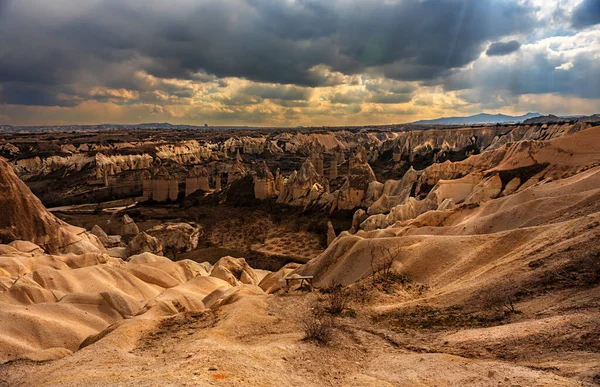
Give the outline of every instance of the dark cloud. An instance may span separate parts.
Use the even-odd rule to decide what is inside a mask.
[[[82,100],[73,95],[64,92],[64,88],[50,87],[46,85],[41,85],[21,83],[3,83],[0,88],[0,104],[26,105],[39,106],[51,106],[72,107],[78,105]]]
[[[580,54],[572,58],[567,62],[556,57],[548,56],[546,51],[528,53],[511,64],[490,62],[476,64],[473,68],[464,70],[447,78],[444,85],[447,90],[457,90],[476,89],[472,94],[478,94],[482,91],[490,96],[502,92],[511,95],[536,94],[552,93],[577,96],[583,98],[600,98],[600,68],[594,59],[593,55]]]
[[[492,43],[486,51],[486,55],[491,56],[501,56],[510,54],[519,50],[522,45],[516,40],[512,40],[507,42],[498,42]]]
[[[584,0],[574,9],[572,17],[572,25],[576,28],[583,28],[595,25],[600,23],[600,0]]]
[[[358,74],[369,68],[378,68],[388,77],[403,80],[427,80],[447,74],[475,60],[486,42],[500,39],[505,36],[531,31],[535,25],[535,9],[524,3],[506,0],[409,0],[392,2],[383,0],[364,2],[341,0],[312,0],[282,1],[260,0],[201,1],[175,0],[167,3],[156,0],[104,1],[82,0],[75,5],[67,1],[39,0],[1,0],[4,4],[0,21],[0,82],[17,82],[54,85],[79,83],[83,86],[103,86],[144,91],[144,85],[135,81],[134,72],[142,70],[160,78],[196,79],[199,73],[207,77],[240,77],[259,82],[289,84],[304,86],[331,86],[346,81],[338,75],[318,74],[310,70],[323,64],[334,74]]]

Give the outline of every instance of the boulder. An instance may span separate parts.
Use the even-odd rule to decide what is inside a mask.
[[[253,269],[248,265],[244,258],[236,258],[229,256],[227,256],[220,259],[212,268],[210,276],[221,279],[229,283],[233,286],[243,284],[258,285],[259,281],[257,276]]]
[[[96,225],[90,231],[91,234],[96,236],[105,247],[116,247],[120,245],[121,241],[121,235],[108,235],[100,226]]]
[[[138,227],[133,220],[133,219],[126,214],[122,218],[121,222],[122,226],[121,227],[121,235],[124,236],[129,237],[133,237],[139,234],[139,229]]]
[[[115,258],[119,258],[123,260],[127,260],[128,254],[128,248],[126,247],[113,247],[107,249],[107,254],[112,257]]]
[[[163,251],[163,248],[160,242],[157,238],[151,236],[144,232],[141,232],[135,237],[130,241],[127,247],[127,256],[137,255],[142,253],[147,252],[158,255],[162,255]]]
[[[176,254],[190,251],[196,248],[198,244],[198,240],[202,230],[196,224],[182,223],[165,223],[156,226],[146,231],[147,234],[157,239],[161,244],[163,248],[163,252],[169,257],[176,258]]]

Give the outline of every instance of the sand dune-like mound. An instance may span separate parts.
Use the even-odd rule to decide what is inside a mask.
[[[234,288],[229,282],[209,276],[205,266],[188,260],[177,262],[147,253],[133,257],[127,262],[100,254],[57,256],[42,254],[33,256],[13,253],[7,256],[0,256],[0,272],[6,287],[0,294],[0,362],[22,358],[40,360],[60,357],[77,350],[88,337],[96,335],[125,319],[155,319],[183,312],[200,312],[213,305],[223,303],[232,294],[229,290]]]
[[[159,319],[183,312],[200,312],[212,306],[230,303],[238,291],[249,292],[237,284],[246,283],[258,284],[258,277],[243,259],[219,262],[214,268],[188,260],[174,262],[167,258],[147,252],[130,257],[128,262],[102,253],[104,248],[95,236],[61,221],[47,211],[41,203],[16,176],[5,162],[0,160],[1,213],[0,220],[0,276],[0,363],[16,359],[46,360],[59,358],[75,351],[84,343],[88,344],[102,337],[116,326],[137,319]],[[263,292],[255,285],[249,293],[256,294]]]

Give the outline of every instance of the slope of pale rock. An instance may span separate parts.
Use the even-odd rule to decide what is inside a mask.
[[[235,258],[227,256],[220,259],[213,267],[211,271],[210,276],[224,280],[234,286],[241,284],[247,284],[258,285],[259,281],[257,276],[253,269],[248,265],[244,258]]]
[[[84,229],[71,226],[60,220],[46,210],[40,201],[32,194],[30,190],[15,174],[10,166],[0,157],[0,201],[2,205],[0,209],[0,243],[9,243],[15,240],[23,240],[33,242],[50,253],[65,252],[81,253],[88,252],[99,252],[105,249],[95,235],[88,234]]]
[[[42,360],[60,357],[77,350],[84,340],[127,318],[155,319],[185,311],[198,313],[206,308],[203,299],[221,289],[221,296],[209,298],[210,304],[220,303],[231,294],[226,291],[232,287],[228,282],[209,276],[204,266],[188,260],[173,262],[166,258],[146,253],[132,257],[130,262],[125,262],[97,254],[60,256],[38,255],[21,255],[0,256],[1,277],[9,279],[7,288],[0,292],[0,361],[24,358]]]
[[[435,164],[421,172],[415,193],[423,192],[424,187],[432,187],[426,198],[416,206],[407,199],[389,210],[389,215],[374,215],[364,223],[364,229],[370,230],[387,227],[398,221],[407,220],[405,216],[398,217],[398,213],[405,214],[406,205],[416,209],[411,217],[415,217],[424,212],[438,208],[444,200],[450,199],[456,204],[465,203],[478,204],[501,195],[509,195],[518,190],[525,190],[544,179],[564,178],[600,164],[600,142],[595,140],[600,137],[600,127],[594,127],[573,134],[545,141],[529,141],[507,144],[497,149],[472,156],[462,162]],[[385,211],[389,200],[383,194],[379,201],[375,202],[373,210],[369,209],[369,214],[379,214]],[[526,182],[517,177],[528,168],[536,173]]]
[[[389,248],[395,256],[398,267],[420,281],[441,286],[460,280],[462,275],[469,276],[486,266],[519,260],[524,251],[535,250],[532,246],[542,246],[549,241],[569,240],[569,230],[591,227],[585,236],[594,231],[600,209],[594,204],[600,194],[600,167],[596,167],[571,177],[532,187],[509,196],[487,201],[478,206],[460,206],[452,210],[427,212],[413,220],[406,220],[386,229],[359,232],[355,235],[341,234],[325,252],[301,268],[298,272],[316,276],[316,283],[323,285],[335,280],[347,285],[371,273],[371,259],[384,253],[383,248]]]

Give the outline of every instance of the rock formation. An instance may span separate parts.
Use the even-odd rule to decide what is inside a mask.
[[[321,176],[324,176],[324,158],[322,153],[321,152],[317,152],[310,156],[310,158],[312,163],[315,168],[316,172]]]
[[[221,191],[222,187],[221,175],[219,172],[216,177],[215,187],[215,191]]]
[[[105,249],[96,236],[89,234],[83,229],[66,224],[47,211],[38,198],[34,196],[30,190],[15,174],[10,166],[4,159],[0,158],[0,243],[6,244],[16,240],[23,240],[32,242],[41,247],[49,253],[68,253],[99,252]]]
[[[158,239],[149,235],[145,232],[140,232],[130,241],[127,247],[127,255],[128,257],[148,252],[153,254],[162,255],[163,251],[163,247]]]
[[[133,219],[126,214],[122,217],[121,221],[121,225],[122,223],[120,234],[125,237],[134,237],[139,234],[139,229],[138,227],[133,220]]]
[[[200,166],[194,166],[190,171],[186,179],[185,186],[185,195],[186,197],[198,190],[206,191],[206,192],[210,190],[209,183],[208,175],[208,171],[204,167]]]
[[[361,148],[349,161],[349,171],[347,179],[343,186],[339,190],[338,194],[337,209],[352,209],[361,205],[366,197],[370,184],[377,181],[376,177],[367,160],[367,154],[365,150]]]
[[[332,223],[330,222],[332,221],[328,221],[327,224],[327,230],[328,228],[327,235],[327,244],[329,247],[336,237],[336,234]]]
[[[110,248],[120,245],[121,241],[121,235],[113,235],[109,236],[100,226],[94,225],[90,232],[92,234],[96,236],[105,247]]]
[[[193,250],[198,246],[198,240],[201,233],[200,228],[195,225],[187,223],[163,223],[152,228],[146,231],[147,234],[157,239],[163,247],[162,249],[166,256],[176,258],[177,254]]]
[[[318,174],[311,161],[308,158],[302,165],[299,171],[294,171],[284,182],[278,197],[278,202],[283,203],[300,206],[309,204],[315,200],[318,200],[321,195],[326,192],[326,188],[327,184],[322,177]]]
[[[144,170],[141,175],[142,183],[143,194],[142,195],[142,201],[146,201],[152,199],[153,188],[152,177],[150,172],[146,170]]]
[[[334,180],[337,179],[338,175],[338,167],[337,158],[334,157],[330,162],[330,165],[329,172],[328,176],[330,180]]]
[[[276,196],[278,192],[277,191],[275,185],[275,179],[273,175],[268,168],[265,162],[261,162],[256,170],[253,174],[254,188],[254,194],[256,199],[262,200]]]
[[[176,201],[178,197],[179,189],[178,182],[169,172],[165,167],[160,167],[156,174],[153,176],[152,185],[152,199],[157,202],[164,202],[168,200],[172,201]]]
[[[210,274],[211,276],[225,281],[234,286],[241,284],[245,284],[258,285],[259,281],[257,276],[253,269],[248,265],[244,258],[235,258],[228,256],[222,258],[214,265]]]
[[[240,156],[238,151],[234,162],[231,166],[228,172],[227,183],[228,185],[235,181],[240,179],[246,175],[247,171],[245,167],[242,162],[241,156]]]

